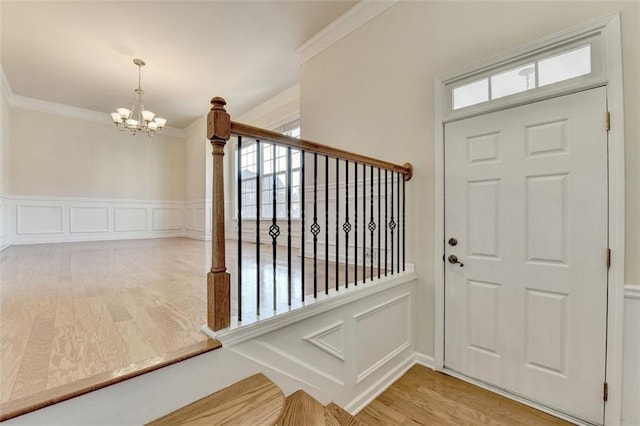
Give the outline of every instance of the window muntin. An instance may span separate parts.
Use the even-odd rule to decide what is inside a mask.
[[[491,76],[491,99],[496,99],[500,98],[532,89],[536,87],[536,82],[535,63],[531,63]]]
[[[287,207],[286,203],[287,189],[287,152],[288,148],[267,143],[261,143],[261,164],[257,164],[257,144],[253,142],[242,146],[241,155],[241,168],[240,172],[242,184],[242,218],[256,219],[257,195],[257,177],[258,167],[260,167],[261,181],[261,218],[272,218],[273,212],[273,182],[275,174],[276,202],[276,218],[282,219],[287,217]],[[301,177],[301,152],[296,149],[291,149],[291,218],[300,219]],[[278,129],[288,136],[300,138],[300,126],[296,122],[294,127],[290,125],[286,130],[282,128]]]

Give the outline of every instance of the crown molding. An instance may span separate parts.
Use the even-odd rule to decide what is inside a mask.
[[[321,30],[315,35],[296,49],[296,51],[299,55],[299,61],[300,65],[322,52],[384,11],[396,3],[398,0],[362,0],[335,20]]]
[[[45,113],[76,119],[104,124],[112,124],[109,114],[97,111],[72,106],[14,94],[4,71],[0,65],[0,87],[9,105],[13,108]],[[168,126],[163,129],[161,134],[176,137],[183,138],[187,135],[184,129]]]
[[[283,91],[271,98],[240,115],[234,121],[250,124],[255,120],[273,111],[278,108],[283,106],[290,102],[298,100],[299,102],[300,94],[300,85],[298,83]]]

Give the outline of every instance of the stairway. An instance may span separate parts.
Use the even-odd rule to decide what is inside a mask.
[[[149,423],[148,426],[169,426],[186,425],[193,426],[216,425],[251,425],[304,426],[363,426],[353,416],[334,403],[330,403],[326,407],[302,390],[297,391],[285,398],[281,390],[263,374],[258,373]]]

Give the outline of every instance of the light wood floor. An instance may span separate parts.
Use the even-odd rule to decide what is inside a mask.
[[[207,339],[199,330],[206,321],[206,273],[210,266],[210,243],[186,238],[160,239],[13,246],[0,252],[0,403],[11,401],[109,372],[120,371],[134,365],[148,365],[147,360],[167,355]],[[265,244],[261,249],[261,312],[264,317],[273,314],[273,276],[271,247]],[[243,293],[243,310],[253,311],[255,320],[256,301],[255,276],[255,245],[246,243],[243,247],[243,269],[244,283],[251,284]],[[287,282],[286,249],[279,247],[277,254],[277,302],[279,307],[287,307]],[[237,245],[229,241],[227,249],[227,262],[232,278],[232,316],[237,314],[237,292],[235,288]],[[297,300],[302,292],[300,258],[292,255],[292,299]],[[313,261],[305,260],[305,294],[313,294]],[[318,261],[319,292],[324,291],[324,262]],[[335,264],[330,263],[329,278],[335,289]],[[344,265],[340,265],[340,278],[344,280]]]
[[[455,378],[431,370],[422,366],[415,365],[388,389],[357,414],[356,419],[368,425],[428,425],[449,426],[472,425],[503,425],[507,426],[524,425],[571,425],[564,421]]]
[[[103,373],[117,370],[207,339],[198,329],[206,322],[205,284],[203,280],[207,269],[205,243],[184,239],[164,239],[14,246],[0,252],[0,402],[16,399]]]

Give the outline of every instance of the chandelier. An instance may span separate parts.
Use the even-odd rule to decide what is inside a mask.
[[[155,116],[153,112],[144,109],[143,98],[144,92],[141,88],[141,68],[147,64],[141,59],[134,59],[133,62],[138,68],[138,87],[134,90],[135,94],[135,100],[131,109],[123,108],[117,108],[115,112],[111,113],[111,117],[116,127],[121,131],[130,130],[134,136],[139,132],[145,132],[149,136],[160,133],[166,124],[166,120]]]

